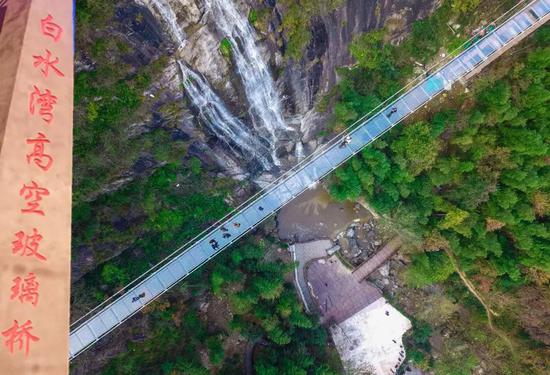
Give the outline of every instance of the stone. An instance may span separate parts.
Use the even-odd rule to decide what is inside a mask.
[[[332,255],[341,249],[340,245],[336,245],[326,250],[327,254],[327,255],[331,256]]]
[[[381,276],[385,277],[385,278],[389,276],[390,272],[390,265],[389,263],[385,263],[385,264],[381,266],[378,270]]]

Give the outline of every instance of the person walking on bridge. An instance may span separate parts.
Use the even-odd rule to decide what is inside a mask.
[[[340,143],[340,148],[344,148],[346,146],[351,142],[352,138],[350,135],[346,135],[344,139],[343,138],[341,145]]]

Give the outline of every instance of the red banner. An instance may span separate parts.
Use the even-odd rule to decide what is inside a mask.
[[[0,374],[68,374],[68,341],[69,329],[71,197],[72,169],[73,54],[73,42],[72,1],[18,0],[0,0],[1,29],[0,40],[1,73],[4,92],[0,98],[0,211],[3,221],[0,229]]]

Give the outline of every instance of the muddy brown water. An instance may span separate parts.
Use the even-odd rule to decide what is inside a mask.
[[[355,208],[354,202],[345,202],[341,203],[333,200],[328,193],[320,184],[316,187],[306,191],[282,209],[278,215],[278,233],[280,238],[286,241],[307,242],[315,239],[328,238],[335,238],[337,234],[345,230],[351,222],[365,221],[371,218],[370,214],[364,207],[359,205]]]

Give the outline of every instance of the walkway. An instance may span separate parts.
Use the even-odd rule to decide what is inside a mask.
[[[352,273],[356,280],[359,282],[368,277],[371,273],[375,271],[390,258],[393,256],[402,245],[403,243],[400,237],[395,237],[387,243],[384,247],[353,271]]]
[[[70,349],[69,358],[73,359],[177,283],[265,220],[313,184],[321,179],[419,108],[487,61],[495,54],[520,40],[546,22],[550,16],[550,0],[534,0],[507,19],[495,30],[421,81],[372,116],[362,120],[350,128],[351,142],[342,145],[343,135],[337,137],[280,178],[214,226],[193,239],[144,275],[107,301],[73,324],[70,336]]]
[[[331,240],[319,240],[306,243],[299,243],[291,245],[289,249],[293,256],[293,260],[298,262],[298,266],[294,269],[295,283],[304,305],[307,312],[311,312],[315,305],[311,297],[304,273],[304,269],[308,263],[314,259],[322,258],[327,256],[327,250],[334,246]]]
[[[383,296],[379,288],[367,282],[360,283],[353,275],[351,271],[346,267],[336,255],[315,260],[307,264],[305,270],[305,277],[308,283],[308,290],[314,302],[315,311],[320,315],[320,323],[329,325],[341,323],[362,310]]]

